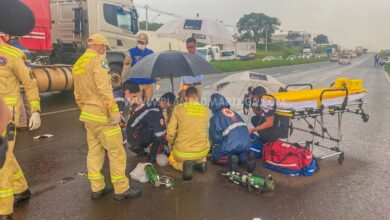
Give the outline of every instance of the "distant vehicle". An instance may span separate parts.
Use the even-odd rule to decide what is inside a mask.
[[[221,53],[221,60],[232,60],[236,59],[235,53],[234,50],[222,50]]]
[[[248,42],[238,42],[234,45],[234,49],[236,57],[240,59],[255,59],[256,57],[256,43]],[[230,47],[229,49],[231,49]]]
[[[309,48],[304,48],[302,52],[304,54],[312,54],[312,50]]]
[[[381,66],[390,64],[390,57],[381,57],[379,60],[379,65],[381,65]]]
[[[339,60],[339,64],[344,64],[342,65],[346,64],[344,65],[351,64],[351,57],[347,55],[343,55]]]
[[[362,54],[367,54],[368,53],[368,49],[367,48],[363,48],[362,52],[364,53]]]
[[[220,48],[217,46],[206,45],[205,47],[198,47],[197,50],[198,52],[203,54],[206,58],[206,62],[207,60],[208,62],[221,60],[220,53]]]
[[[337,54],[333,54],[331,55],[329,60],[331,61],[329,62],[338,62],[339,60],[339,56]]]
[[[273,56],[267,56],[263,58],[262,61],[270,61],[277,60],[277,58]]]
[[[313,54],[311,53],[304,53],[302,56],[303,59],[309,59],[313,57]]]
[[[286,58],[288,60],[294,60],[298,59],[298,56],[294,55],[291,55]]]
[[[359,46],[360,47],[356,47],[354,52],[357,56],[361,56],[363,53],[363,48]]]
[[[328,54],[326,53],[320,53],[322,54],[317,54],[313,56],[318,59],[328,57]]]
[[[358,54],[354,52],[352,52],[349,54],[351,58],[357,58],[358,56]]]

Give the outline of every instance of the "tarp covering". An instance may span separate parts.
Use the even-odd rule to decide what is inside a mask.
[[[22,37],[21,40],[22,45],[26,47],[31,50],[35,50],[44,51],[51,50],[51,23],[50,4],[50,0],[20,0],[24,3],[33,11],[35,18],[35,26],[32,32],[27,35]]]

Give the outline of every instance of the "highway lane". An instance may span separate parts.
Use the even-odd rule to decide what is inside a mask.
[[[345,116],[343,143],[342,148],[346,153],[346,159],[343,165],[339,165],[336,157],[321,162],[321,171],[312,177],[290,177],[278,174],[262,168],[259,161],[255,174],[265,175],[271,173],[277,183],[277,191],[265,194],[247,192],[241,187],[228,183],[215,175],[222,168],[210,165],[207,174],[197,174],[192,182],[182,182],[178,173],[167,167],[159,168],[160,172],[173,176],[177,182],[175,190],[155,189],[147,184],[133,183],[143,189],[143,197],[119,203],[113,201],[111,196],[98,201],[89,200],[89,185],[85,175],[86,168],[85,159],[87,150],[84,131],[81,123],[77,122],[78,114],[77,110],[60,113],[54,111],[75,108],[71,94],[48,95],[44,97],[44,111],[51,114],[43,116],[43,127],[38,131],[31,132],[19,131],[15,152],[29,182],[33,195],[32,199],[16,208],[16,219],[234,219],[251,219],[255,217],[267,219],[386,219],[390,214],[390,174],[388,169],[390,152],[388,148],[390,125],[388,114],[390,106],[390,84],[386,78],[382,68],[375,68],[372,64],[373,57],[369,55],[356,59],[350,66],[341,66],[335,63],[323,63],[266,69],[256,71],[273,75],[285,83],[297,83],[310,82],[318,86],[327,86],[337,77],[363,78],[365,87],[369,90],[366,108],[371,120],[365,125],[355,114]],[[205,78],[205,86],[210,85],[227,74],[210,75]],[[33,141],[31,137],[42,133],[50,133],[56,135],[50,139]],[[135,158],[129,153],[128,166],[129,171],[144,158]],[[169,82],[165,80],[161,83],[164,88],[159,93],[169,90]],[[109,183],[107,165],[105,164],[104,173]],[[205,94],[212,92],[206,89]]]

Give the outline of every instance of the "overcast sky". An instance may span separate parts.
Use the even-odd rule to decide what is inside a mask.
[[[274,17],[278,17],[282,23],[281,30],[299,30],[317,34],[324,33],[334,42],[347,47],[363,46],[373,50],[390,49],[390,0],[134,0],[137,6],[147,4],[151,7],[183,16],[187,16],[194,17],[198,12],[200,16],[220,19],[227,23],[236,24],[241,16],[253,12],[261,12]],[[165,22],[173,17],[161,16],[151,13],[150,18],[157,22]],[[139,9],[141,20],[145,19],[144,10]]]

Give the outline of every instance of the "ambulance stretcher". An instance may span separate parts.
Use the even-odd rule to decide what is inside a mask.
[[[366,102],[363,99],[367,93],[367,90],[363,88],[361,80],[353,80],[345,78],[338,78],[330,88],[314,88],[309,84],[301,84],[289,85],[285,88],[285,92],[280,92],[269,95],[263,95],[261,99],[261,107],[266,108],[273,109],[278,116],[288,120],[287,139],[291,136],[293,130],[301,131],[310,135],[310,139],[306,141],[305,145],[311,149],[314,155],[314,147],[317,146],[331,151],[331,153],[316,159],[323,159],[335,156],[338,156],[339,163],[342,164],[344,160],[344,152],[339,149],[342,141],[342,136],[341,132],[343,115],[345,113],[350,113],[360,115],[364,123],[368,121],[369,115],[364,112],[363,106]],[[324,116],[335,116],[337,119],[337,130],[333,136],[329,130],[325,121],[330,118]],[[293,127],[292,120],[300,120],[305,122],[306,128]],[[304,90],[288,91],[290,87],[304,87],[305,85],[311,89]],[[329,140],[332,146],[327,146],[323,144],[324,140]]]

